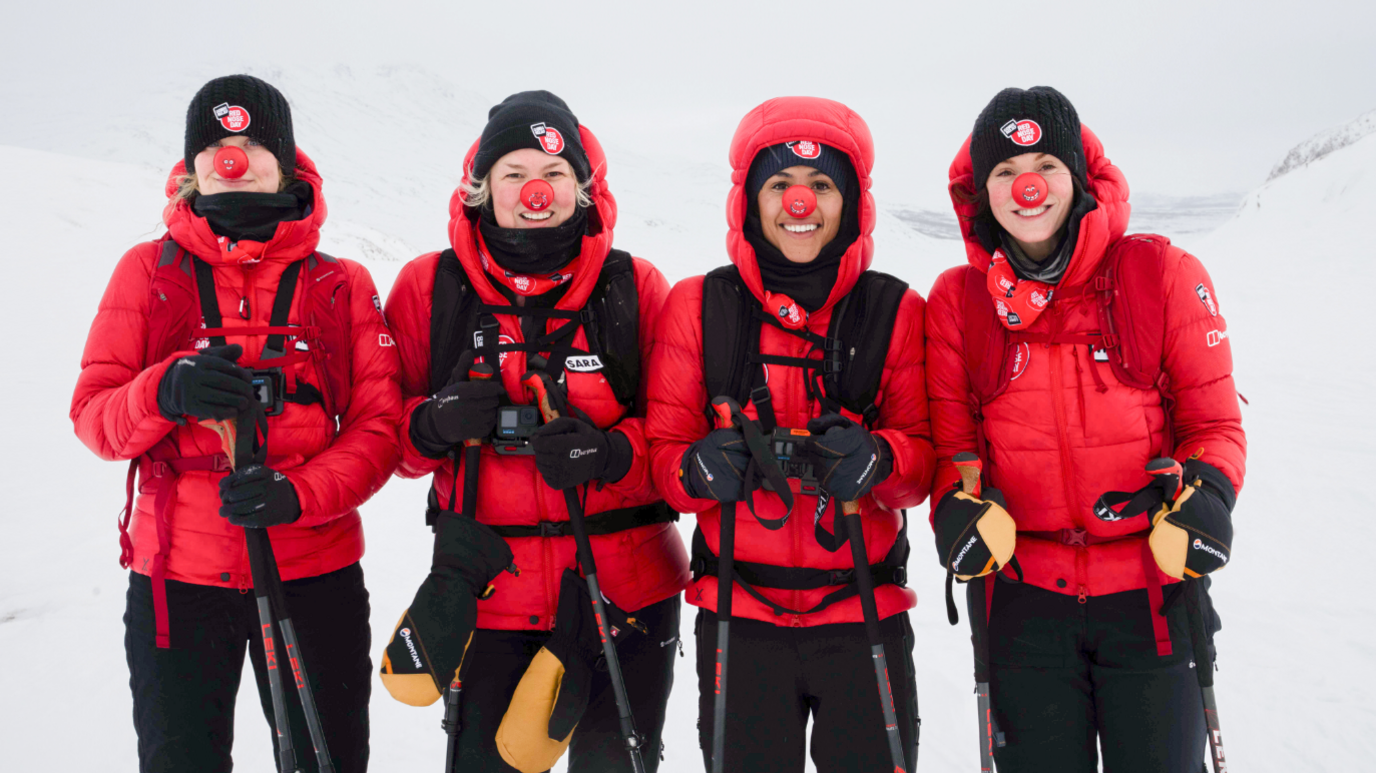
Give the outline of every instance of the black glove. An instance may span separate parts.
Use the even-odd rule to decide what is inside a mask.
[[[713,431],[689,447],[681,463],[680,474],[685,491],[689,496],[700,499],[711,499],[723,502],[739,501],[744,499],[743,477],[751,458],[742,434],[737,428],[721,428]]]
[[[862,497],[892,473],[892,453],[887,444],[857,423],[837,414],[828,414],[808,421],[807,429],[812,436],[807,442],[807,447],[816,467],[815,472],[821,487],[840,501],[855,501]]]
[[[423,455],[433,459],[443,459],[449,450],[469,439],[488,439],[495,429],[500,401],[505,394],[505,389],[500,379],[470,381],[462,380],[452,382],[431,399],[422,404],[413,412],[409,432],[412,443]]]
[[[1153,529],[1149,537],[1149,543],[1162,572],[1179,579],[1199,577],[1225,567],[1230,559],[1233,534],[1231,512],[1237,497],[1229,479],[1215,467],[1199,460],[1188,460],[1183,467],[1184,487],[1171,508],[1164,505],[1152,516]]]
[[[259,528],[295,522],[301,515],[299,500],[294,487],[287,476],[264,465],[252,464],[231,473],[220,480],[220,495],[222,503],[220,515],[227,518],[232,525],[250,528]]]
[[[381,681],[393,697],[409,705],[429,705],[439,699],[460,668],[476,627],[477,600],[491,595],[491,582],[504,570],[518,574],[509,544],[489,527],[472,519],[443,511],[438,517],[430,573],[419,588],[410,606],[401,618],[383,654]]]
[[[947,571],[963,581],[999,570],[1013,558],[1016,541],[1016,525],[1007,511],[1003,495],[998,489],[988,488],[982,491],[982,499],[969,495],[955,486],[940,499],[934,513],[933,522],[938,557]]]
[[[161,414],[169,420],[184,423],[184,416],[206,419],[221,420],[234,418],[244,411],[256,397],[251,384],[252,373],[234,363],[243,354],[242,346],[236,345],[208,347],[196,354],[178,358],[165,372],[159,384],[157,400]]]
[[[531,437],[537,468],[548,486],[555,489],[566,489],[598,479],[613,483],[621,479],[629,470],[635,454],[630,440],[622,433],[601,430],[581,419],[570,417],[561,417],[539,428]]]

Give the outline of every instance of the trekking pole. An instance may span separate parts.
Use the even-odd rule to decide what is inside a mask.
[[[980,736],[980,769],[982,773],[991,773],[994,769],[993,752],[996,744],[1001,748],[1005,744],[992,713],[990,689],[987,616],[980,616],[980,609],[971,611],[971,624],[974,640],[977,707]],[[982,494],[981,478],[982,464],[976,453],[963,452],[955,455],[953,460],[961,478],[961,486],[964,493],[977,498]],[[992,580],[985,578],[983,582],[985,595],[992,591]],[[950,587],[948,578],[948,604]]]
[[[582,504],[575,488],[566,488],[563,493],[573,532],[579,564],[582,568],[593,605],[599,633],[619,716],[621,733],[635,773],[646,773],[640,749],[643,739],[637,734],[613,637],[605,602],[597,579],[595,561],[587,532]],[[540,409],[546,423],[559,417],[561,412],[551,403],[557,390],[545,371],[530,371],[521,381],[535,392]]]
[[[1226,773],[1227,769],[1214,689],[1213,660],[1210,656],[1205,622],[1202,607],[1203,589],[1197,580],[1189,580],[1192,587],[1187,589],[1185,602],[1190,620],[1197,677],[1201,688],[1208,740],[1211,752],[1212,768],[1215,773]]]
[[[864,621],[873,660],[889,749],[893,766],[893,773],[906,773],[906,766],[889,677],[886,654],[879,630],[879,622],[872,575],[867,554],[859,505],[857,501],[845,501],[840,503],[839,509],[846,522],[855,568],[855,578],[858,585]]]
[[[297,688],[320,773],[334,773],[334,767],[330,759],[312,690],[306,676],[305,664],[287,607],[282,583],[267,530],[260,528],[244,528],[245,539],[264,644],[265,658],[278,740],[280,770],[299,771],[285,703],[285,697],[273,633],[274,616]],[[238,417],[234,425],[223,422],[205,423],[220,434],[233,469],[252,463],[263,464],[266,459],[267,418],[261,404],[254,404],[252,408]],[[262,443],[257,442],[261,431]]]
[[[444,715],[441,726],[447,735],[445,773],[453,773],[458,756],[458,741],[461,730],[461,707],[462,687],[461,674],[457,669],[446,691]],[[481,458],[481,439],[471,438],[463,441],[463,459],[464,481],[462,511],[464,517],[476,519],[476,497],[479,480],[479,466]],[[469,380],[488,380],[496,375],[495,367],[486,363],[477,363],[470,367],[468,374]],[[452,510],[454,494],[451,490],[450,510]],[[457,463],[455,456],[451,454],[451,461]]]
[[[720,502],[719,554],[717,598],[717,615],[718,619],[713,727],[712,773],[724,773],[726,706],[728,680],[729,630],[732,608],[734,569],[734,545],[737,502]],[[741,407],[731,398],[722,396],[712,400],[713,409],[717,413],[719,426],[723,428],[732,426],[741,415]]]

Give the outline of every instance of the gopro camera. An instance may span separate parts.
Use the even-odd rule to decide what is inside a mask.
[[[255,369],[251,371],[252,377],[250,382],[258,402],[264,406],[268,416],[280,415],[285,409],[285,379],[282,368],[277,367],[262,369]]]
[[[815,464],[809,455],[804,452],[803,442],[812,435],[804,429],[774,428],[771,438],[771,448],[785,477],[800,480],[800,494],[815,495],[819,492],[819,484],[815,476]],[[772,486],[766,478],[761,484],[765,490],[774,491]]]
[[[531,405],[499,406],[497,423],[492,440],[495,451],[500,454],[509,455],[522,455],[535,453],[529,443],[529,439],[542,424],[542,419],[538,407]]]

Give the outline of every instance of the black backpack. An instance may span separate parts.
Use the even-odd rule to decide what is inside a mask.
[[[775,365],[807,368],[809,396],[819,400],[826,411],[839,412],[840,407],[861,417],[871,429],[878,413],[876,400],[898,308],[909,284],[876,270],[863,272],[850,292],[833,308],[826,337],[804,330],[789,330],[773,315],[766,313],[741,278],[735,265],[718,268],[705,276],[702,291],[702,331],[705,385],[709,399],[723,395],[732,397],[742,406],[754,401],[764,431],[771,431],[777,424],[770,404],[764,365]],[[768,323],[807,341],[825,353],[821,360],[760,354],[759,347],[761,325]],[[710,404],[704,407],[710,421],[714,416]]]
[[[444,251],[437,262],[432,302],[431,331],[431,394],[443,389],[460,357],[468,350],[476,350],[487,362],[496,363],[501,352],[516,351],[532,354],[549,350],[550,354],[546,369],[558,382],[565,369],[602,372],[619,403],[633,408],[640,379],[639,310],[633,260],[629,253],[614,249],[608,253],[591,294],[582,309],[574,310],[485,304],[479,299],[453,249]],[[541,323],[548,319],[568,320],[552,332],[523,343],[499,343],[496,313],[532,318]],[[579,327],[584,327],[591,352],[575,348],[570,344]]]

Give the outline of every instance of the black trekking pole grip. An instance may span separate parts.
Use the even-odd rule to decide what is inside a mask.
[[[906,773],[906,764],[888,671],[887,658],[880,632],[873,580],[867,554],[862,522],[858,501],[840,502],[839,510],[846,522],[865,627],[869,641],[889,749],[894,773]]]
[[[586,527],[584,510],[575,487],[562,490],[573,534],[579,564],[582,569],[592,602],[599,635],[617,708],[621,733],[634,773],[646,773],[641,751],[643,740],[636,730],[606,606],[598,581],[595,561]],[[546,423],[558,418],[560,414],[553,404],[552,387],[548,374],[541,371],[532,371],[522,378],[524,384],[535,392],[540,410]]]

